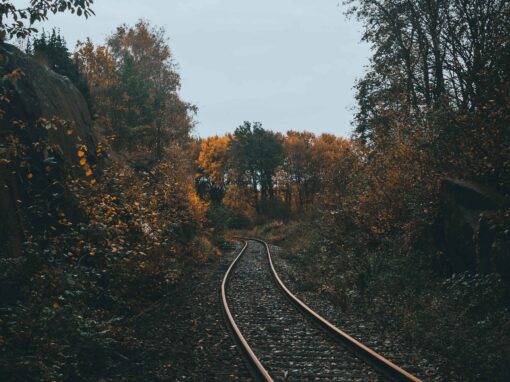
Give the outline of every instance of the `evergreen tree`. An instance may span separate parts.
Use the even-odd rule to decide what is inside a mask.
[[[235,130],[234,138],[230,143],[228,155],[231,167],[236,171],[238,179],[237,184],[250,184],[253,194],[254,206],[258,212],[266,212],[268,199],[272,200],[275,196],[274,191],[273,180],[277,167],[282,164],[283,158],[283,143],[281,137],[270,131],[263,129],[261,123],[256,122],[252,124],[249,122],[245,122]],[[259,204],[259,190],[261,199]]]
[[[27,43],[26,53],[32,55],[39,60],[43,62],[52,70],[61,75],[68,77],[70,81],[74,84],[83,95],[90,105],[89,89],[85,81],[79,72],[78,67],[73,60],[72,56],[67,47],[65,39],[61,35],[59,31],[53,29],[51,33],[42,32],[39,36],[35,37]]]

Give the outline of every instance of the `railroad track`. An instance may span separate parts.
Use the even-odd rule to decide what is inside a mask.
[[[251,373],[257,381],[366,381],[370,382],[393,381],[420,382],[420,380],[383,357],[339,329],[308,307],[300,300],[284,285],[274,267],[268,245],[261,240],[251,239],[245,241],[243,247],[228,269],[221,284],[221,296],[222,306],[231,335],[243,352]]]

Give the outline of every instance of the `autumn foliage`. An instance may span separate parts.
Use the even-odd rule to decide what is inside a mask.
[[[340,200],[340,194],[345,188],[345,179],[359,160],[356,156],[354,146],[350,141],[328,134],[316,136],[312,133],[290,131],[286,134],[274,133],[263,129],[261,124],[252,124],[246,122],[231,135],[202,139],[196,162],[198,173],[196,181],[198,194],[205,200],[213,200],[239,211],[243,211],[252,218],[260,216],[288,218],[292,215],[302,215],[325,200],[324,195],[335,194]]]
[[[0,199],[6,222],[0,221],[0,375],[7,380],[120,380],[131,358],[142,357],[143,318],[176,288],[186,286],[188,270],[216,257],[228,231],[269,223],[255,231],[296,249],[291,259],[301,266],[304,285],[318,293],[327,293],[344,310],[363,310],[363,320],[372,317],[389,329],[398,327],[406,338],[439,356],[447,373],[462,380],[508,381],[510,374],[508,292],[510,285],[510,4],[504,0],[418,0],[346,0],[350,14],[364,25],[363,40],[371,44],[372,56],[364,76],[357,81],[353,136],[349,138],[289,130],[285,134],[264,129],[261,122],[244,122],[227,135],[204,138],[192,137],[196,107],[179,97],[180,79],[164,30],[142,20],[133,26],[121,25],[102,44],[79,42],[72,56],[58,33],[36,37],[27,50],[31,58],[17,52],[19,59],[42,78],[28,78],[22,69],[11,66],[12,47],[0,46]],[[5,0],[0,7],[0,40],[7,35],[25,37],[34,32],[33,23],[57,12],[70,11],[88,17],[92,1],[32,1],[26,11]],[[441,188],[445,181],[475,185],[464,202],[449,209]],[[48,116],[23,100],[20,83],[64,108]],[[488,213],[471,200],[478,194],[497,200]],[[471,256],[471,267],[456,269],[451,251],[463,257]],[[452,250],[447,235],[464,242]],[[86,105],[80,91],[85,95],[92,115],[75,105]],[[69,79],[40,66],[41,62]]]
[[[366,73],[356,84],[357,107],[352,139],[292,131],[282,134],[262,130],[261,125],[244,123],[232,135],[214,139],[223,147],[212,155],[207,143],[203,145],[197,164],[202,176],[220,185],[224,204],[260,223],[275,218],[291,224],[270,223],[255,232],[294,247],[308,282],[319,290],[327,290],[342,301],[342,307],[361,306],[389,326],[394,323],[405,331],[411,339],[447,359],[447,369],[463,380],[508,380],[505,366],[510,359],[505,343],[510,320],[508,313],[508,289],[510,285],[509,231],[510,166],[510,69],[509,65],[510,9],[507,1],[353,1],[344,2],[351,7],[348,13],[364,24],[363,39],[371,44],[373,55]],[[447,194],[443,186],[449,182],[470,185],[465,195]],[[495,198],[491,208],[476,202],[472,195],[478,192],[485,199]],[[468,266],[456,264],[456,256],[462,259]],[[440,338],[448,338],[446,346]]]
[[[145,355],[137,329],[143,325],[144,315],[156,306],[169,290],[183,281],[192,264],[201,263],[218,252],[205,229],[207,204],[195,194],[193,164],[190,159],[192,116],[191,107],[178,97],[179,77],[173,66],[171,54],[162,31],[142,22],[133,27],[121,26],[105,46],[94,47],[89,41],[79,46],[74,59],[90,92],[90,104],[95,114],[92,127],[83,97],[71,84],[54,74],[46,75],[48,89],[38,89],[54,102],[63,105],[53,116],[40,115],[33,121],[19,112],[20,96],[16,91],[16,81],[29,80],[22,71],[2,72],[0,167],[2,191],[2,202],[16,193],[17,227],[1,226],[1,255],[0,374],[4,380],[95,380],[102,378],[119,379],[119,371],[128,360]],[[45,41],[52,49],[38,50],[39,54],[57,49],[64,61],[72,62],[61,39],[55,37]],[[33,59],[16,52],[29,68],[46,73]],[[69,110],[82,112],[71,120],[57,116]],[[59,99],[59,91],[76,96],[65,100]],[[8,234],[15,227],[20,237]]]
[[[157,160],[163,159],[165,148],[174,142],[186,140],[192,124],[191,115],[195,109],[192,105],[182,101],[177,94],[180,86],[180,79],[175,70],[171,50],[167,44],[164,30],[153,27],[146,21],[141,21],[133,27],[121,25],[104,45],[95,46],[90,40],[80,42],[74,55],[74,59],[89,86],[91,97],[95,100],[92,111],[96,114],[96,122],[105,134],[116,137],[114,146],[121,150],[132,152],[147,153]]]

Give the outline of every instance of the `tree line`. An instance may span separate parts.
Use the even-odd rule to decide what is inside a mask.
[[[251,210],[259,214],[275,217],[288,217],[294,213],[306,213],[325,194],[342,191],[342,179],[350,169],[353,146],[350,141],[330,134],[324,134],[317,136],[313,133],[290,131],[285,134],[265,130],[260,123],[245,122],[231,134],[200,139],[196,156],[197,172],[196,185],[197,191],[202,199],[218,204],[224,203],[240,210]]]

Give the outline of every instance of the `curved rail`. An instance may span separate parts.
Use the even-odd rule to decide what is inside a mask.
[[[267,251],[270,268],[276,282],[282,290],[285,295],[299,308],[304,315],[308,317],[336,339],[352,350],[359,356],[375,367],[392,380],[408,382],[421,382],[421,380],[393,363],[338,328],[330,322],[309,307],[289,290],[282,281],[277,273],[273,263],[270,250],[267,243],[258,239],[251,239],[264,245]]]
[[[247,248],[248,243],[246,240],[244,246],[239,254],[229,267],[222,281],[221,290],[222,307],[227,319],[227,322],[229,326],[247,359],[250,365],[250,368],[255,377],[260,381],[273,382],[272,378],[264,367],[251,348],[239,329],[233,317],[227,302],[226,293],[226,285],[231,272],[234,267]]]
[[[244,241],[244,246],[236,258],[229,267],[223,279],[221,286],[221,291],[222,307],[232,334],[238,343],[246,358],[249,363],[250,369],[255,378],[260,381],[273,382],[273,379],[257,357],[242,334],[235,321],[229,308],[226,296],[226,285],[233,269],[248,246],[247,240],[257,241],[265,247],[271,272],[276,283],[288,299],[300,310],[302,314],[324,330],[332,337],[355,353],[357,355],[392,380],[400,382],[422,382],[421,380],[393,363],[335,326],[330,322],[309,307],[289,290],[285,285],[279,276],[274,266],[269,245],[263,240],[252,238],[246,239],[238,238]]]

